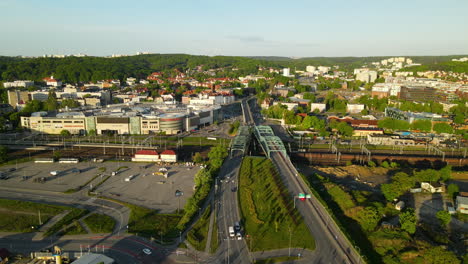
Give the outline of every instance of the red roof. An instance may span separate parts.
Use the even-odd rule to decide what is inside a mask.
[[[157,155],[159,154],[155,151],[151,150],[140,150],[136,152],[135,155]]]
[[[176,155],[175,151],[171,150],[166,150],[162,152],[161,155]]]

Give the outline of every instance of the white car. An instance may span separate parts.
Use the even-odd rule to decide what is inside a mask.
[[[150,249],[146,248],[144,248],[143,251],[145,254],[150,255],[152,253]]]

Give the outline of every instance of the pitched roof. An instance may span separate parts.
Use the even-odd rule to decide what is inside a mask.
[[[140,150],[135,153],[137,155],[157,155],[159,154],[155,151],[151,150]]]
[[[161,155],[176,155],[175,151],[171,150],[166,150],[162,152]]]

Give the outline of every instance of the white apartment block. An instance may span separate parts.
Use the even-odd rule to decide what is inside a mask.
[[[15,80],[17,81],[9,82],[4,82],[3,84],[4,88],[20,87],[24,87],[26,88],[34,85],[34,83],[33,81],[25,80]]]

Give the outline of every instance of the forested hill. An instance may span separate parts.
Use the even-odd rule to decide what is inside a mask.
[[[183,71],[189,68],[195,68],[196,66],[203,65],[205,69],[233,66],[239,68],[238,74],[245,74],[257,72],[257,66],[262,65],[262,61],[243,57],[217,56],[213,57],[205,56],[198,56],[179,54],[152,54],[150,55],[141,55],[115,58],[93,57],[40,58],[29,58],[25,59],[6,57],[0,57],[0,76],[3,81],[9,81],[23,79],[38,81],[47,76],[54,75],[54,77],[71,83],[109,79],[118,79],[123,80],[128,77],[144,78],[153,71],[163,71],[176,68]],[[268,65],[273,65],[276,63],[268,63]]]
[[[0,57],[0,81],[10,81],[24,79],[28,80],[41,81],[44,77],[52,75],[62,81],[72,83],[92,81],[107,79],[118,79],[123,80],[128,77],[144,78],[152,72],[157,71],[164,71],[176,68],[182,71],[193,68],[202,64],[204,69],[227,67],[236,67],[238,71],[229,71],[225,74],[230,77],[235,77],[258,72],[258,67],[288,67],[299,70],[304,70],[307,65],[320,66],[318,65],[329,66],[338,65],[340,69],[350,71],[354,68],[361,67],[370,62],[378,61],[389,57],[320,57],[295,59],[284,57],[266,57],[200,56],[181,54],[150,54],[115,58],[93,57],[40,58]],[[456,56],[419,57],[409,56],[416,62],[423,62],[445,61],[443,65],[451,65],[450,59],[461,57]]]

